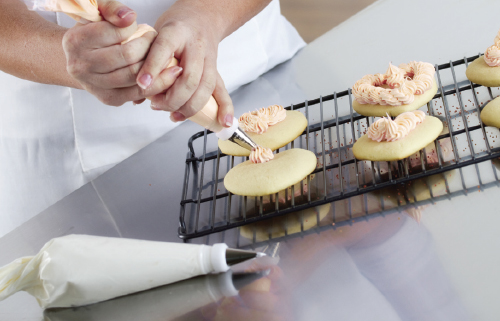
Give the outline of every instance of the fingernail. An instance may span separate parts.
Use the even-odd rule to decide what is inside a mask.
[[[173,122],[175,122],[184,121],[185,119],[184,115],[180,114],[182,113],[176,112],[172,112],[170,118]]]
[[[157,106],[152,103],[150,107],[152,110],[161,110],[161,109],[157,107]]]
[[[182,72],[183,68],[179,66],[175,66],[171,68],[171,71],[174,76],[177,76]]]
[[[123,8],[119,10],[117,14],[119,18],[123,19],[127,16],[135,12],[132,9],[128,8]]]
[[[225,116],[225,126],[227,127],[231,127],[233,124],[233,116],[232,116],[228,114],[228,115]]]
[[[150,74],[146,73],[145,72],[138,80],[138,84],[142,89],[146,89],[150,86],[152,81],[152,77]]]

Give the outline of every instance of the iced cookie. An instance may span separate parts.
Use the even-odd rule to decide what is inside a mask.
[[[434,77],[435,69],[433,65],[428,63],[414,61],[407,64],[401,64],[397,67],[391,64],[385,74],[366,75],[355,83],[352,89],[352,93],[355,99],[353,102],[353,109],[358,113],[365,116],[378,116],[382,117],[387,115],[396,116],[402,113],[418,109],[434,98],[437,91],[437,85]]]
[[[466,75],[469,80],[474,83],[489,87],[496,87],[500,86],[500,29],[494,40],[494,45],[493,45],[486,49],[484,56],[481,56],[468,65],[466,72]]]
[[[330,210],[332,204],[328,203],[323,205],[310,208],[300,211],[277,217],[264,221],[243,226],[240,229],[240,233],[244,238],[253,239],[255,230],[255,237],[257,242],[265,241],[271,238],[272,239],[298,233],[305,231],[317,226],[318,222],[324,219]]]
[[[290,111],[286,110],[286,117],[280,122],[268,126],[264,133],[249,132],[242,128],[253,141],[258,145],[269,148],[274,151],[286,145],[301,135],[307,126],[307,121],[304,115],[298,111]],[[227,140],[225,141],[219,140],[218,145],[222,153],[235,156],[248,156],[250,152],[247,150]],[[240,118],[240,125],[241,123],[241,116]]]
[[[482,121],[485,125],[500,128],[500,97],[497,97],[486,105],[482,110],[480,116],[480,117]]]
[[[359,138],[353,146],[352,150],[355,157],[360,160],[381,161],[394,161],[406,158],[424,148],[438,137],[443,129],[443,124],[437,117],[427,116],[423,112],[417,111],[403,113],[394,120],[387,118],[382,118],[373,123],[366,134]]]
[[[317,160],[313,152],[302,149],[290,149],[275,155],[273,160],[263,163],[254,163],[249,160],[237,165],[228,172],[224,179],[224,184],[227,190],[234,194],[248,196],[263,196],[276,193],[302,180],[316,168]]]

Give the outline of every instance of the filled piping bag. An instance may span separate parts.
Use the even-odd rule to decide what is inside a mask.
[[[205,106],[199,112],[188,119],[215,133],[220,140],[229,140],[249,150],[256,148],[258,146],[238,127],[238,119],[233,118],[233,126],[226,128],[219,124],[217,117],[219,107],[213,96],[210,96],[209,100]],[[96,0],[24,0],[29,10],[42,11],[63,12],[79,22],[85,24],[85,23],[102,21],[102,17],[100,14]],[[126,43],[143,35],[147,32],[152,31],[157,34],[156,30],[147,24],[140,24],[137,31],[129,38],[121,43]],[[177,58],[173,57],[167,68],[178,64]]]
[[[226,244],[216,244],[212,246],[191,244],[147,241],[141,240],[80,235],[71,235],[53,239],[46,244],[37,255],[18,259],[0,269],[0,301],[19,291],[26,291],[35,297],[42,308],[82,306],[149,289],[204,274],[226,272],[229,268],[226,259],[226,251],[240,252],[244,255],[246,251],[228,250]]]

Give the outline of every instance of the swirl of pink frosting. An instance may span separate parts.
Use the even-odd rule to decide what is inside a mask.
[[[389,67],[385,74],[386,76],[386,83],[392,88],[396,88],[400,87],[404,79],[405,73],[405,71],[389,63]]]
[[[407,136],[420,123],[425,119],[425,113],[419,110],[402,113],[393,120],[389,117],[380,118],[369,127],[367,134],[370,139],[379,142],[384,141],[384,140],[389,142],[396,141]]]
[[[240,116],[238,120],[241,128],[246,132],[252,132],[256,133],[261,134],[267,131],[268,127],[276,124],[282,121],[286,118],[286,110],[280,105],[270,105],[272,106],[260,108],[259,110],[246,113]]]
[[[484,56],[484,60],[486,64],[492,67],[495,67],[500,66],[500,30],[499,30],[494,40],[494,45],[493,45],[486,49]]]
[[[266,115],[267,119],[267,122],[269,126],[274,125],[282,121],[286,118],[286,110],[280,105],[272,105],[268,107],[267,108],[263,107],[259,109],[259,113]]]
[[[497,45],[493,45],[488,48],[487,49],[484,55],[484,59],[487,65],[491,67],[495,67],[500,66],[500,49]]]
[[[239,122],[240,127],[246,132],[254,132],[260,134],[261,134],[267,131],[268,127],[267,121],[262,119],[259,115],[255,115],[251,113],[244,113],[244,114],[240,116],[238,120]]]
[[[390,120],[387,125],[386,138],[387,141],[390,142],[398,140],[405,137],[409,134],[409,129],[406,127],[398,124],[394,121]]]
[[[384,140],[385,140],[386,129],[387,125],[388,119],[384,118],[380,118],[371,125],[368,130],[367,134],[369,138],[375,141],[380,142]]]
[[[251,162],[254,163],[264,163],[269,161],[273,159],[274,155],[271,149],[265,147],[257,146],[256,148],[252,149],[252,150],[249,157]]]
[[[361,104],[375,104],[397,106],[413,102],[416,96],[421,94],[433,87],[435,70],[433,65],[428,63],[412,61],[406,64],[401,64],[397,67],[391,64],[385,74],[366,75],[356,82],[352,88],[352,92],[357,102]],[[391,87],[389,88],[380,87],[384,85]]]

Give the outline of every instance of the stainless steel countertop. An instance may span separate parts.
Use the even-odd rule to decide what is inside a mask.
[[[430,201],[420,208],[401,212],[394,209],[366,217],[361,214],[349,224],[334,227],[326,220],[322,227],[299,235],[262,243],[276,251],[271,273],[260,286],[241,291],[238,298],[226,299],[180,319],[207,319],[272,320],[383,320],[492,320],[500,316],[500,307],[496,301],[500,295],[499,258],[500,235],[497,231],[500,219],[497,201],[499,184],[494,174],[497,168],[488,161],[479,166],[482,182],[478,181],[475,167],[462,170],[467,189],[452,196]],[[279,66],[232,94],[237,114],[271,104],[289,105],[347,89],[364,74],[385,71],[389,60],[396,64],[416,59],[438,64],[483,52],[491,44],[499,26],[497,20],[500,3],[491,1],[405,1],[388,0],[377,2],[310,44],[291,60]],[[164,241],[181,242],[177,235],[181,194],[188,138],[200,129],[197,124],[186,122],[0,239],[0,267],[21,256],[33,255],[51,238],[69,234],[87,234]],[[0,303],[0,320],[44,320],[43,312],[32,297],[24,293],[19,293]],[[197,243],[227,242],[229,246],[252,246],[252,240],[240,235],[240,228],[193,240]],[[66,311],[58,316],[46,315],[47,320],[79,320],[77,312]],[[332,205],[327,215],[344,215],[348,201]],[[456,173],[448,173],[450,190],[463,190]],[[156,320],[153,313],[145,313],[141,320]],[[355,207],[358,199],[348,204]],[[117,312],[116,320],[124,318]],[[371,195],[364,200],[369,204]],[[100,310],[98,306],[88,311]]]

